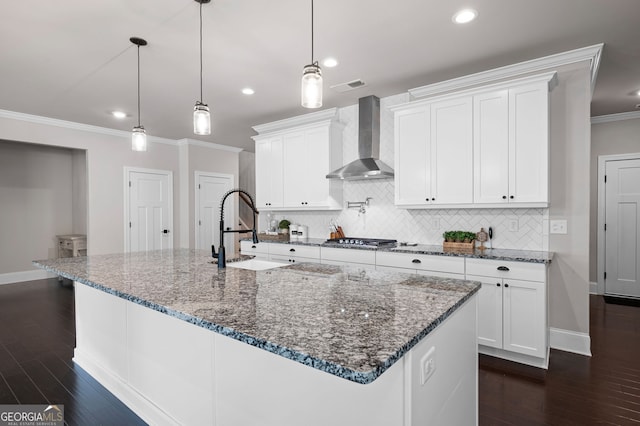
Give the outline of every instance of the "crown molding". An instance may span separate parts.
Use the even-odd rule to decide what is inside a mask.
[[[128,139],[131,137],[131,133],[127,131],[107,128],[91,125],[69,121],[17,112],[5,110],[0,110],[0,118],[4,118],[22,121],[37,124],[46,125],[75,130],[111,136]],[[177,146],[177,142],[175,140],[148,135],[147,137],[149,142],[165,144]]]
[[[548,56],[481,72],[408,90],[415,99],[440,94],[445,92],[463,89],[478,85],[482,85],[494,82],[498,80],[516,77],[524,74],[537,72],[584,61],[590,61],[591,89],[591,95],[594,89],[604,43],[594,45]]]
[[[640,119],[640,111],[631,111],[633,112],[628,112],[597,116],[591,118],[591,124],[597,124],[611,122],[627,120],[634,119]]]
[[[260,134],[268,133],[299,126],[318,123],[324,121],[333,120],[337,120],[338,112],[338,108],[331,108],[326,110],[315,112],[294,117],[268,123],[258,125],[251,127]]]
[[[243,151],[243,149],[231,146],[224,145],[186,138],[184,138],[177,141],[177,146],[195,146],[226,151],[234,152],[237,153]]]

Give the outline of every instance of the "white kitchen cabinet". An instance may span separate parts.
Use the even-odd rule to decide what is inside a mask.
[[[478,300],[478,340],[480,352],[544,368],[548,366],[548,335],[546,265],[542,264],[475,259],[466,259],[466,279],[480,281],[482,285]]]
[[[395,205],[411,207],[432,206],[442,207],[448,205],[454,206],[472,203],[473,153],[472,130],[472,98],[467,96],[442,99],[436,102],[420,103],[405,109],[395,110]]]
[[[375,268],[376,260],[376,250],[365,250],[344,248],[326,247],[321,247],[320,253],[321,259],[321,263],[335,265],[366,265]]]
[[[261,259],[268,259],[269,255],[269,243],[262,242],[256,243],[251,242],[253,241],[245,241],[240,241],[240,253],[243,255],[249,255],[254,256]]]
[[[273,243],[269,245],[269,259],[272,260],[292,263],[301,262],[309,262],[320,263],[320,246],[310,246],[291,244]]]
[[[376,269],[385,271],[405,272],[439,277],[450,278],[464,279],[465,269],[465,258],[461,257],[455,257],[419,254],[396,252],[387,252],[381,251],[376,254]]]
[[[512,86],[474,95],[474,203],[478,205],[491,204],[497,206],[508,204],[515,207],[519,204],[528,207],[547,207],[549,200],[549,86],[553,75],[545,75],[526,79]]]
[[[256,144],[256,196],[263,210],[335,210],[342,209],[342,181],[326,178],[327,174],[342,165],[342,126],[337,120],[337,109],[328,110],[254,127],[261,134],[254,137]],[[281,149],[281,160],[274,162],[277,147]],[[275,203],[270,198],[277,198],[273,194],[281,195],[281,202]],[[271,141],[271,151],[267,152],[266,141]],[[274,146],[276,140],[282,144]],[[270,177],[273,173],[277,178]]]
[[[272,137],[260,138],[256,138],[255,142],[256,180],[256,202],[258,208],[269,209],[279,208],[283,207],[283,140],[281,135]]]

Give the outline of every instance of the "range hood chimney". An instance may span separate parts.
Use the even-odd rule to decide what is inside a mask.
[[[359,158],[352,162],[326,175],[327,179],[341,179],[348,180],[394,178],[394,170],[378,159],[380,150],[380,99],[372,95],[359,99],[359,115],[358,148]]]

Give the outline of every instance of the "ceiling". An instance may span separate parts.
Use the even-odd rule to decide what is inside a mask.
[[[140,49],[142,122],[149,135],[175,139],[190,138],[253,150],[251,126],[311,112],[300,106],[300,80],[303,66],[310,62],[310,0],[215,0],[203,6],[203,36],[204,101],[211,107],[213,131],[211,136],[195,136],[192,132],[192,109],[199,97],[198,2],[191,0],[67,0],[63,1],[4,1],[0,15],[0,109],[37,115],[127,131],[137,124],[136,99],[137,68],[136,48],[128,39],[134,35],[148,40],[148,45]],[[332,55],[340,62],[336,68],[324,68],[324,108],[354,105],[359,97],[374,94],[381,97],[404,92],[408,89],[506,65],[600,43],[605,43],[592,104],[592,116],[635,111],[640,99],[634,92],[640,90],[640,54],[639,43],[640,1],[636,0],[315,0],[315,56],[318,61]],[[461,7],[472,7],[480,13],[477,19],[467,25],[455,25],[450,18]],[[367,86],[341,94],[328,87],[361,78]],[[129,115],[118,121],[109,113],[121,109]],[[252,87],[256,94],[249,96],[240,93],[243,87]]]

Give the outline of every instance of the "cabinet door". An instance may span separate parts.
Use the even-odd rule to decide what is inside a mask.
[[[507,203],[509,194],[509,126],[508,89],[497,91],[474,96],[474,203],[478,204],[489,203]]]
[[[330,193],[330,181],[325,177],[329,172],[330,157],[329,130],[328,126],[319,128],[311,129],[305,132],[306,153],[307,157],[305,172],[306,192],[305,207],[327,207],[330,203],[329,199]]]
[[[542,83],[523,86],[509,90],[509,177],[509,194],[510,202],[520,203],[541,202],[548,203],[549,124],[548,83]]]
[[[395,127],[394,131],[395,147],[395,205],[415,205],[426,204],[431,197],[430,191],[431,185],[427,164],[430,151],[430,135],[429,131],[430,111],[429,105],[423,106],[395,112]]]
[[[256,201],[259,208],[283,207],[283,146],[281,137],[270,138],[256,141]]]
[[[284,162],[283,167],[284,171],[283,176],[284,180],[283,189],[284,187],[283,201],[284,207],[293,208],[300,208],[305,206],[307,191],[308,171],[308,154],[304,131],[300,131],[283,135],[283,156]]]
[[[503,348],[507,350],[537,357],[546,357],[546,331],[547,327],[546,310],[546,298],[545,283],[505,279],[503,293]]]
[[[478,293],[478,344],[503,349],[503,292],[502,279],[467,275],[466,280],[480,281],[482,285]]]
[[[431,204],[471,204],[473,200],[473,129],[472,100],[470,96],[458,98],[435,103],[431,105],[431,151],[429,161],[431,172]]]

